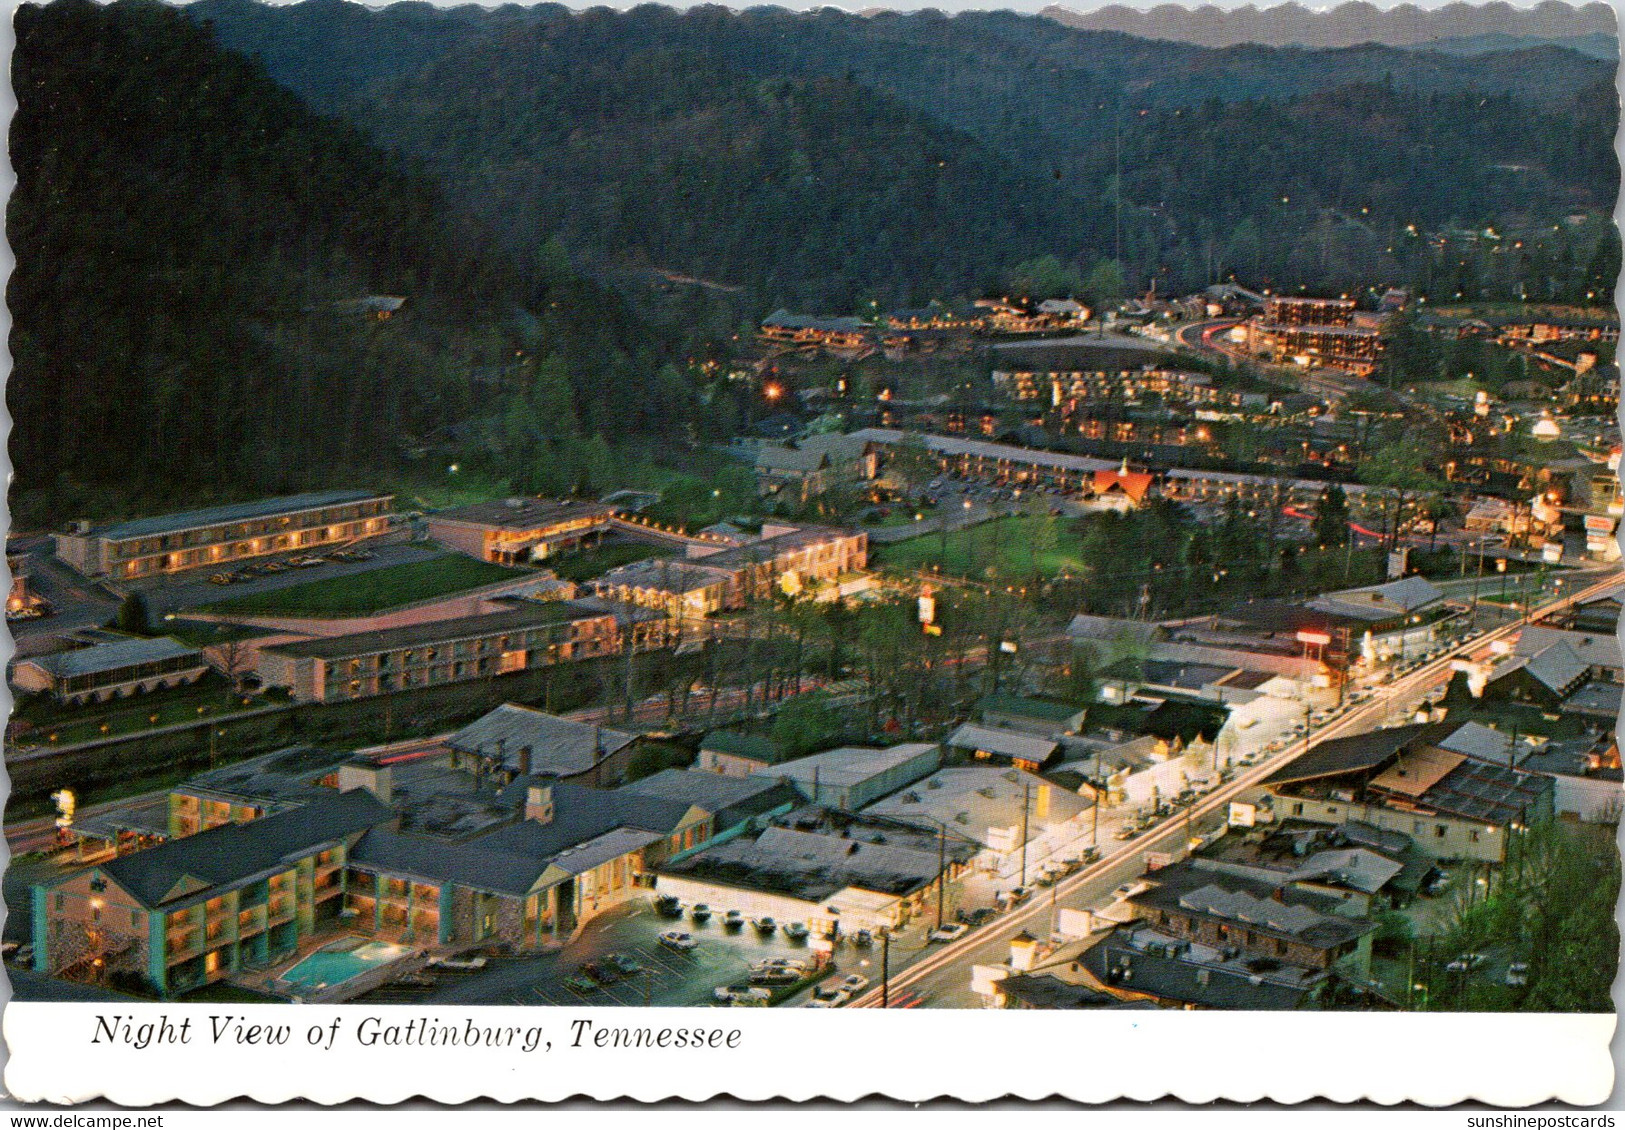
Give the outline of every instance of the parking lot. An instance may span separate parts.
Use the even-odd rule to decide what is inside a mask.
[[[472,974],[433,971],[433,986],[389,988],[364,999],[369,1003],[439,1003],[577,1006],[581,1005],[682,1007],[711,1004],[715,987],[746,981],[752,963],[771,957],[791,957],[811,963],[816,956],[807,944],[789,942],[780,932],[764,938],[748,925],[730,932],[720,923],[720,914],[701,926],[686,917],[678,922],[655,913],[652,896],[642,896],[596,917],[578,937],[557,953],[495,961],[485,969]],[[626,956],[642,967],[642,972],[619,977],[611,983],[577,991],[565,982],[582,977],[581,966],[614,953]],[[658,943],[659,934],[673,928],[689,932],[699,944],[694,950],[680,954]],[[837,951],[836,964],[857,966],[861,952],[845,946]]]
[[[222,570],[203,568],[176,574],[123,582],[124,587],[141,591],[155,614],[176,612],[231,598],[296,586],[318,580],[349,575],[444,555],[446,550],[432,544],[382,541],[374,539],[364,547],[373,555],[364,562],[329,560],[314,568],[284,568],[281,572],[259,574],[224,585],[211,582],[210,578]],[[280,561],[303,555],[299,550],[265,559]],[[264,563],[245,561],[239,567],[246,571],[249,565]]]

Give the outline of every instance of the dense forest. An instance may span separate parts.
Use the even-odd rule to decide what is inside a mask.
[[[8,231],[18,264],[11,282],[14,507],[22,523],[43,512],[91,515],[312,486],[401,471],[451,433],[475,459],[514,464],[516,481],[543,465],[565,473],[610,461],[609,445],[709,418],[656,340],[610,294],[572,273],[556,245],[530,256],[523,278],[492,234],[447,203],[444,191],[340,122],[316,116],[248,59],[214,46],[208,34],[165,5],[67,1],[18,12],[14,80],[19,102],[10,144],[19,184],[9,206]],[[363,301],[375,295],[406,299],[387,319]]]
[[[1153,285],[1164,294],[1222,279],[1322,292],[1411,283],[1432,297],[1608,301],[1618,264],[1612,67],[1555,46],[1466,57],[1369,45],[1329,51],[1248,46],[1217,50],[1079,29],[1010,12],[852,16],[837,11],[495,8],[203,0],[182,10],[147,0],[60,0],[18,11],[9,235],[19,264],[11,282],[14,509],[20,518],[114,513],[383,476],[398,483],[453,461],[524,490],[592,489],[627,478],[628,452],[724,437],[750,412],[746,386],[726,379],[734,337],[777,304],[841,312],[1032,286],[1100,301]],[[657,279],[656,302],[627,280]]]
[[[1406,281],[1453,296],[1452,255],[1503,288],[1579,299],[1599,285],[1587,271],[1608,226],[1551,232],[1555,217],[1608,214],[1618,177],[1610,144],[1616,116],[1611,65],[1552,45],[1464,57],[1369,44],[1336,50],[1242,46],[1219,49],[1068,28],[1052,20],[1004,12],[849,15],[836,11],[645,7],[576,13],[557,6],[441,11],[404,3],[373,12],[336,0],[269,8],[244,0],[202,0],[188,11],[314,102],[356,121],[386,146],[411,155],[500,231],[523,265],[528,249],[555,235],[586,270],[654,266],[745,288],[758,305],[790,304],[835,309],[972,294],[997,284],[1013,262],[1050,253],[1082,275],[1120,261],[1128,289],[1179,289],[1236,276],[1257,286],[1343,290]],[[1425,238],[1441,228],[1528,233],[1511,266]]]

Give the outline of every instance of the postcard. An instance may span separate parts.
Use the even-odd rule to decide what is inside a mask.
[[[1621,643],[1617,19],[1608,5],[802,10],[798,9],[51,0],[14,9],[9,525],[5,1087],[27,1103],[553,1099],[1045,1098],[1598,1104],[1612,1092],[1619,885]]]

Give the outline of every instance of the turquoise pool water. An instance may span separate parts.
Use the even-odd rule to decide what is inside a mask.
[[[284,973],[282,980],[310,990],[318,990],[342,983],[369,969],[394,960],[410,952],[407,947],[386,942],[355,939],[311,954]]]

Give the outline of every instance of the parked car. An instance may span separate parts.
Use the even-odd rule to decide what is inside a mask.
[[[743,925],[744,921],[744,917],[740,911],[736,910],[730,910],[726,912],[723,920],[723,924],[726,929],[733,930],[740,929]]]
[[[759,934],[766,936],[774,933],[778,928],[775,920],[770,916],[762,916],[751,919],[752,924]]]
[[[708,905],[703,903],[697,903],[692,906],[690,910],[690,916],[695,923],[702,924],[710,919],[712,912]]]
[[[819,995],[817,991],[807,1003],[806,1007],[813,1008],[835,1008],[845,1004],[851,999],[851,995],[840,991],[835,991],[825,995]]]
[[[694,950],[697,946],[695,939],[687,932],[676,930],[668,930],[659,935],[658,941],[661,945],[678,952],[688,952]]]
[[[870,982],[868,978],[860,974],[853,973],[846,976],[840,983],[841,988],[855,995],[867,988]]]
[[[719,986],[713,990],[716,999],[732,1003],[741,1000],[760,1000],[765,1001],[771,999],[771,991],[765,988],[748,984],[736,984],[727,986]]]
[[[1527,985],[1529,969],[1528,963],[1516,962],[1510,964],[1504,978],[1504,983],[1510,987],[1519,987]]]
[[[619,953],[612,953],[605,956],[604,962],[615,969],[621,976],[633,976],[641,973],[645,970],[642,965],[627,955]]]
[[[851,941],[854,946],[861,947],[871,947],[875,938],[871,930],[864,928],[855,931],[851,936]]]
[[[981,926],[996,916],[997,912],[993,908],[983,907],[972,910],[959,910],[958,915],[959,921],[973,928]]]
[[[928,942],[953,942],[968,932],[970,928],[966,923],[950,923],[933,930],[928,934]]]
[[[236,582],[237,578],[235,574],[229,573],[215,573],[208,578],[210,582],[217,585],[228,585]]]
[[[785,937],[793,941],[803,941],[809,936],[809,929],[802,923],[798,921],[785,924],[783,931]]]
[[[1475,970],[1484,962],[1484,955],[1477,953],[1464,953],[1446,965],[1447,972],[1465,973]]]
[[[598,984],[603,985],[611,984],[619,980],[619,974],[608,962],[598,961],[590,961],[580,966],[580,972]]]
[[[666,918],[681,918],[683,911],[683,905],[677,897],[668,894],[657,897],[655,905],[657,913]]]
[[[577,975],[564,980],[565,987],[575,993],[582,994],[592,992],[598,987],[595,982],[585,977]]]
[[[768,986],[793,984],[799,981],[804,977],[803,973],[794,969],[785,967],[772,967],[750,971],[749,980],[752,984]]]

